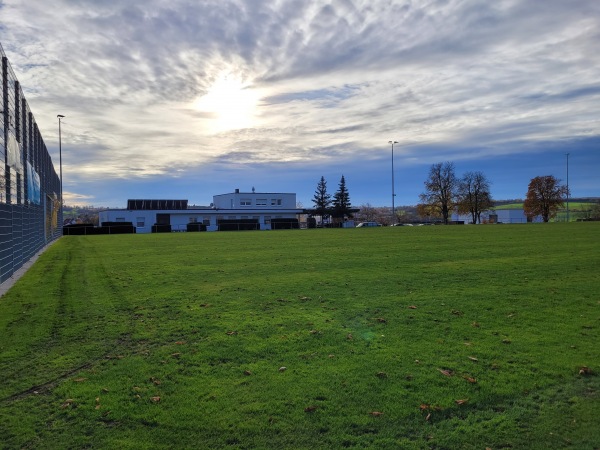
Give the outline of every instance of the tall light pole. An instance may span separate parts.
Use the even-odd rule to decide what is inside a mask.
[[[569,153],[566,153],[566,157],[567,179],[567,224],[569,221]]]
[[[394,171],[394,144],[396,144],[399,142],[390,140],[388,143],[391,144],[392,152],[392,162],[391,166],[392,170],[392,223],[394,224],[396,223],[395,208],[395,192]]]
[[[59,123],[59,168],[60,190],[60,201],[61,209],[62,211],[63,203],[63,190],[62,167],[62,149],[61,126],[61,119],[65,117],[64,115],[57,115],[57,116]]]

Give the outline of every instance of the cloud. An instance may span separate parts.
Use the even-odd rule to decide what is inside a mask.
[[[71,182],[83,185],[89,179],[135,179],[153,176],[181,176],[174,167],[201,168],[210,165],[265,165],[297,163],[331,165],[380,157],[380,150],[390,138],[400,141],[398,157],[416,155],[433,146],[443,160],[527,151],[528,143],[598,136],[596,112],[600,94],[600,58],[596,49],[600,38],[600,3],[590,0],[546,0],[542,8],[537,1],[464,2],[456,0],[411,1],[361,0],[278,1],[238,0],[193,2],[185,0],[110,1],[94,2],[75,0],[5,0],[0,6],[0,39],[49,147],[57,142],[56,113],[64,114],[65,162],[72,174]],[[199,100],[214,92],[215,85],[226,77],[240,82],[238,97],[251,92],[256,99],[235,123],[230,118],[242,108],[234,100],[221,111],[196,108]],[[464,153],[456,148],[480,150]]]

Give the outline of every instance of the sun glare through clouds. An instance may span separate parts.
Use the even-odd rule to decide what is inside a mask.
[[[194,106],[197,110],[211,114],[211,131],[220,132],[235,129],[246,128],[252,126],[255,117],[259,96],[257,92],[251,88],[239,78],[229,73],[224,73],[219,76],[209,89],[207,93],[196,101]]]

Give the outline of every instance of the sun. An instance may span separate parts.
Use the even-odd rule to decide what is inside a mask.
[[[199,98],[194,104],[194,108],[203,112],[210,113],[211,127],[218,132],[236,129],[251,127],[254,122],[259,98],[258,93],[236,76],[229,73],[223,73],[218,77],[208,90],[206,94]]]

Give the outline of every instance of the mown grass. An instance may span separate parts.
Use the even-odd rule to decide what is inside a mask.
[[[599,223],[559,224],[446,227],[406,227],[370,229],[65,237],[52,246],[0,302],[0,445],[4,448],[461,448],[598,448],[600,444],[600,275]]]

